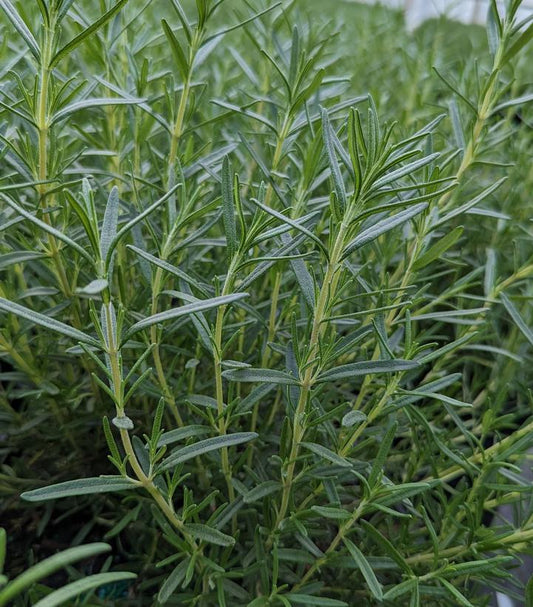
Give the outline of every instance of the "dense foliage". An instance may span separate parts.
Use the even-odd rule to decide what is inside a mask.
[[[533,442],[530,393],[532,345],[531,116],[528,47],[533,25],[514,20],[521,1],[510,0],[504,16],[492,2],[486,30],[438,21],[408,34],[398,12],[333,1],[324,16],[324,2],[248,0],[86,0],[0,0],[2,36],[0,119],[0,352],[1,490],[0,605],[196,605],[200,606],[487,605],[494,588],[522,598],[526,590],[513,573],[533,541],[533,505],[527,453]]]

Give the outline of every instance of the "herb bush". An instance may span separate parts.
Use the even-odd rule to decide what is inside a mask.
[[[8,532],[0,535],[0,562],[6,561],[0,604],[28,604],[249,606],[284,605],[488,605],[492,589],[511,583],[510,595],[525,597],[513,572],[533,540],[533,506],[526,459],[533,440],[530,406],[532,233],[529,221],[532,175],[527,45],[533,25],[514,21],[520,1],[510,0],[505,16],[492,3],[488,19],[488,47],[480,29],[436,22],[411,35],[404,31],[399,13],[340,3],[328,11],[343,24],[338,30],[323,17],[321,3],[199,0],[195,2],[36,0],[32,3],[3,0],[1,78],[1,319],[2,521]],[[510,521],[497,514],[503,504],[512,507]],[[70,563],[89,558],[75,570]]]

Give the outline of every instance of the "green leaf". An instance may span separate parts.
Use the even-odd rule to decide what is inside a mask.
[[[353,559],[360,570],[373,596],[379,601],[383,601],[383,594],[382,587],[375,575],[375,574],[368,561],[358,548],[348,538],[344,538],[343,541]]]
[[[420,203],[402,211],[393,216],[378,221],[370,227],[364,230],[354,238],[350,244],[344,250],[342,257],[343,260],[356,250],[361,247],[372,241],[383,234],[400,225],[408,221],[425,210],[429,205],[426,203]]]
[[[132,420],[127,416],[123,415],[121,416],[117,416],[112,419],[112,422],[115,427],[119,429],[131,430],[134,428],[134,424]]]
[[[42,252],[34,251],[27,251],[24,250],[20,251],[12,251],[12,252],[0,255],[0,271],[5,269],[15,264],[42,258],[45,256]]]
[[[301,104],[309,100],[313,95],[319,88],[322,83],[326,74],[326,69],[320,68],[315,74],[312,80],[308,86],[302,89],[300,93],[297,95],[291,105],[291,112],[297,111]]]
[[[5,529],[0,527],[0,574],[2,574],[4,569],[6,553],[7,535]]]
[[[336,465],[343,467],[351,467],[351,463],[342,457],[338,455],[329,449],[321,445],[316,443],[306,442],[301,442],[300,445],[317,455],[321,458],[326,460]]]
[[[118,188],[114,186],[109,195],[106,207],[101,231],[99,247],[101,259],[105,260],[111,244],[117,233],[118,224],[119,202],[119,195]]]
[[[402,371],[407,371],[415,368],[420,364],[416,361],[399,359],[394,359],[390,360],[364,361],[339,366],[324,372],[317,378],[316,382],[321,383],[363,375],[381,373],[392,373]]]
[[[109,282],[105,279],[97,279],[92,281],[89,284],[82,288],[78,288],[75,292],[90,295],[95,295],[100,293],[109,287]]]
[[[311,310],[315,309],[315,285],[312,277],[303,259],[291,259],[290,263],[304,297]],[[281,239],[284,244],[290,244],[290,237],[286,234],[282,234]],[[298,254],[298,250],[296,249],[295,253]]]
[[[38,7],[44,22],[47,27],[51,26],[50,25],[50,15],[45,1],[43,0],[36,0],[36,3]]]
[[[104,416],[102,421],[103,425],[104,434],[112,457],[119,463],[122,459],[112,432],[109,421],[108,417]]]
[[[242,142],[256,163],[278,197],[282,202],[284,207],[288,206],[286,199],[277,182],[273,177],[262,158],[254,148],[250,142],[246,139],[242,133],[238,133]],[[255,199],[250,199],[254,202],[255,202]]]
[[[123,105],[135,105],[144,103],[147,99],[128,97],[129,98],[111,97],[107,97],[105,98],[91,98],[73,103],[63,108],[54,114],[50,120],[50,124],[53,125],[64,119],[73,113],[81,110],[90,109],[96,107],[114,106]]]
[[[170,45],[170,49],[181,76],[184,81],[188,78],[189,68],[188,62],[184,52],[177,38],[165,19],[162,19],[161,22],[164,33]]]
[[[490,0],[490,5],[487,18],[487,34],[489,49],[493,57],[494,57],[499,46],[502,32],[502,26],[496,0]]]
[[[53,56],[49,64],[50,69],[54,68],[61,60],[67,56],[86,39],[103,26],[119,12],[128,1],[129,0],[116,0],[112,5],[112,7],[98,19],[76,36]]]
[[[338,508],[318,506],[312,506],[311,510],[323,517],[334,520],[347,520],[351,518],[351,513],[339,507]]]
[[[353,410],[344,415],[340,424],[344,427],[351,427],[362,422],[366,421],[367,417],[362,411],[357,410]]]
[[[21,498],[27,501],[41,501],[61,498],[70,496],[112,492],[133,489],[137,487],[136,483],[127,480],[120,476],[100,476],[68,481],[22,493]]]
[[[160,259],[133,245],[127,245],[127,248],[133,251],[141,257],[154,265],[163,269],[169,273],[180,278],[188,284],[194,287],[204,294],[208,293],[204,285],[197,280],[188,275],[188,274],[165,260]]]
[[[237,230],[235,216],[235,209],[233,189],[233,179],[231,173],[231,166],[228,157],[225,155],[222,166],[222,196],[223,220],[226,237],[228,254],[230,261],[239,248],[239,244],[237,236]]]
[[[391,588],[385,593],[383,597],[385,601],[390,601],[404,595],[409,592],[410,593],[414,592],[417,587],[418,583],[418,578],[412,579],[412,578],[404,581]]]
[[[397,431],[397,423],[393,423],[388,429],[383,438],[381,439],[378,452],[375,457],[372,466],[368,479],[368,484],[372,487],[378,485],[386,462],[387,457]]]
[[[291,593],[283,596],[287,597],[292,604],[309,606],[328,607],[348,607],[348,603],[340,600],[322,597],[319,597],[306,594]]]
[[[56,607],[63,604],[72,598],[80,595],[94,588],[101,586],[118,582],[118,581],[135,579],[138,575],[128,572],[108,572],[88,576],[71,583],[53,592],[33,605],[36,607]]]
[[[40,50],[37,42],[30,30],[28,28],[16,9],[10,1],[11,0],[0,0],[0,6],[4,11],[10,22],[25,42],[28,48],[37,61],[40,62]]]
[[[190,557],[187,557],[174,568],[161,587],[158,594],[158,601],[163,604],[165,604],[185,577],[188,566],[190,561]]]
[[[435,260],[440,258],[446,251],[454,245],[461,236],[464,230],[463,226],[457,226],[457,227],[440,239],[418,258],[413,265],[413,270],[417,271],[428,265]]]
[[[466,148],[466,143],[464,133],[464,131],[458,106],[455,98],[452,98],[449,104],[450,114],[452,125],[457,147],[464,151]]]
[[[532,23],[516,37],[514,41],[506,50],[503,56],[502,61],[502,65],[508,62],[527,44],[528,44],[533,37],[533,23]]]
[[[220,37],[230,32],[242,27],[247,24],[253,21],[258,19],[262,16],[273,10],[283,3],[279,1],[275,2],[266,8],[260,11],[255,12],[252,16],[216,32],[210,36],[206,40],[205,45],[212,40]]]
[[[485,189],[479,194],[471,200],[460,206],[455,208],[432,224],[432,228],[433,230],[447,222],[451,219],[461,214],[469,211],[495,191],[506,181],[507,177],[504,177]]]
[[[24,590],[40,580],[49,576],[58,570],[74,562],[86,559],[111,550],[111,548],[108,544],[99,542],[67,549],[52,556],[29,568],[12,581],[4,588],[0,592],[0,607],[6,605],[10,600],[18,595]]]
[[[500,297],[503,304],[509,314],[518,328],[527,339],[532,346],[533,344],[533,332],[527,325],[514,305],[505,293],[502,293]]]
[[[289,67],[289,72],[288,81],[291,87],[294,88],[296,83],[296,78],[298,69],[298,65],[300,58],[300,46],[298,26],[296,25],[292,29],[291,51]]]
[[[261,483],[246,493],[243,497],[244,503],[250,503],[254,502],[280,490],[282,486],[279,481],[273,481],[272,480]]]
[[[377,190],[388,184],[412,173],[426,166],[431,163],[439,157],[440,153],[435,153],[412,162],[386,174],[372,184],[372,190]]]
[[[138,224],[141,221],[164,203],[167,199],[171,197],[182,184],[178,183],[173,186],[167,193],[123,226],[118,232],[109,246],[105,262],[106,267],[108,267],[110,262],[110,258],[114,250],[122,238],[132,230],[134,226]]]
[[[328,159],[337,201],[340,205],[343,212],[346,208],[347,202],[347,195],[339,164],[337,159],[334,142],[336,135],[332,129],[326,109],[322,109],[322,124],[324,144]]]
[[[58,22],[61,22],[68,12],[71,6],[75,0],[60,0],[59,3],[60,10],[58,12]]]
[[[525,607],[533,607],[533,575],[531,575],[527,583],[525,591]]]
[[[419,358],[418,361],[419,363],[424,364],[433,360],[442,358],[446,354],[466,344],[474,338],[477,334],[477,332],[472,332],[458,339]]]
[[[389,539],[382,535],[375,527],[365,520],[360,520],[359,523],[372,538],[383,550],[385,555],[393,559],[400,568],[408,575],[412,575],[413,573],[411,568],[405,559]]]
[[[490,298],[494,290],[496,274],[496,251],[492,248],[488,248],[486,252],[487,252],[487,260],[485,265],[484,282],[484,293],[485,297]]]
[[[225,547],[235,545],[235,538],[224,533],[214,528],[201,524],[185,524],[185,530],[198,539],[209,543]]]
[[[454,586],[449,582],[443,578],[439,578],[439,581],[448,591],[454,598],[456,600],[456,604],[465,607],[474,607],[474,605]]]
[[[184,447],[175,451],[161,463],[159,469],[163,471],[174,467],[181,463],[212,451],[244,443],[257,438],[257,433],[253,432],[242,432],[209,438]]]
[[[17,204],[4,194],[0,192],[0,197],[12,208],[20,215],[24,217],[39,227],[59,240],[66,243],[74,249],[93,265],[93,260],[90,254],[86,252],[83,248],[61,231],[56,229],[33,215]]]
[[[0,297],[0,310],[10,313],[12,313],[33,323],[71,338],[79,342],[85,343],[96,347],[100,347],[99,342],[92,337],[72,327],[54,319],[8,300]]]
[[[181,5],[179,0],[171,0],[173,7],[177,14],[180,21],[188,42],[190,45],[192,38],[192,30],[184,10]]]
[[[205,435],[211,433],[212,429],[206,426],[196,425],[189,425],[182,428],[179,428],[162,434],[157,445],[159,447],[181,441],[187,438]]]
[[[224,371],[222,374],[225,378],[231,381],[254,383],[254,382],[271,384],[288,385],[299,385],[299,379],[287,373],[281,371],[269,369],[251,368],[242,368],[240,369],[232,369]]]
[[[99,250],[98,235],[98,223],[93,214],[94,208],[91,208],[92,204],[86,202],[85,199],[82,204],[74,197],[70,191],[65,190],[64,193],[69,205],[75,212],[82,224],[95,254],[98,255]],[[91,194],[89,194],[88,184],[84,179],[84,189],[88,199]]]
[[[264,399],[269,392],[273,389],[275,384],[264,384],[256,387],[252,389],[248,396],[241,400],[236,406],[234,410],[234,414],[241,414],[246,412],[250,410],[257,403]]]
[[[255,198],[251,198],[250,200],[261,209],[280,220],[285,224],[290,226],[310,238],[319,248],[324,254],[327,260],[329,259],[329,255],[328,251],[318,236],[317,236],[312,232],[296,221],[286,216],[263,204]]]
[[[126,332],[123,338],[123,344],[132,336],[139,331],[158,323],[197,313],[231,303],[243,299],[249,295],[245,293],[236,293],[230,295],[217,297],[205,300],[199,300],[196,302],[161,312],[148,317],[132,325]]]
[[[472,404],[462,401],[440,394],[432,392],[420,391],[406,391],[401,393],[404,394],[423,397],[426,398],[431,398],[450,405],[452,406],[464,408],[472,408]]]
[[[533,94],[528,94],[530,95],[525,95],[520,97],[509,100],[498,105],[493,109],[493,115],[503,110],[519,105],[523,105],[529,103],[533,100]]]

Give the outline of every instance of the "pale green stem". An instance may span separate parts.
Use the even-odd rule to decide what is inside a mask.
[[[305,415],[314,382],[315,376],[320,366],[318,359],[320,341],[327,327],[325,320],[331,303],[335,296],[342,268],[341,257],[349,224],[342,222],[339,228],[324,277],[323,283],[315,309],[312,328],[308,350],[303,366],[305,370],[300,387],[300,395],[294,416],[292,438],[287,468],[283,475],[283,484],[281,504],[273,529],[277,530],[281,522],[285,517],[288,509],[294,477],[296,462],[299,453],[300,443],[307,429]]]

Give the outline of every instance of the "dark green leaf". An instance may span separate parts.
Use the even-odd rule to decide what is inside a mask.
[[[288,598],[291,604],[308,606],[329,607],[348,607],[348,603],[340,600],[322,597],[319,597],[306,594],[290,593],[292,594],[283,595]]]
[[[117,233],[118,226],[119,198],[118,189],[115,185],[112,189],[109,195],[104,216],[100,239],[100,251],[101,259],[105,260],[111,244]]]
[[[6,604],[13,598],[38,581],[47,577],[60,569],[65,567],[77,561],[88,559],[104,552],[108,552],[111,548],[107,543],[94,543],[66,549],[32,566],[21,574],[0,591],[0,601],[2,605]]]
[[[343,427],[351,427],[355,425],[363,422],[367,420],[367,416],[361,411],[357,410],[353,410],[344,415],[342,419],[341,423]]]
[[[172,595],[176,589],[181,583],[184,580],[187,569],[190,562],[190,557],[187,557],[176,566],[167,578],[161,587],[158,594],[158,601],[164,605]]]
[[[351,463],[342,457],[338,455],[329,449],[321,445],[316,443],[306,442],[301,442],[300,445],[317,455],[321,458],[341,467],[351,467]]]
[[[180,278],[190,285],[196,288],[202,293],[207,294],[207,291],[204,285],[197,280],[188,275],[187,273],[166,261],[158,258],[135,246],[131,245],[127,245],[128,248],[144,259],[145,259],[154,265],[163,269],[171,274]]]
[[[187,524],[185,527],[186,531],[188,532],[196,538],[202,541],[221,546],[231,546],[235,544],[235,538],[223,533],[217,529],[201,524]]]
[[[50,69],[54,68],[62,59],[72,53],[73,50],[116,15],[129,0],[116,0],[112,5],[110,9],[88,27],[85,29],[57,52],[52,58],[49,65]]]
[[[14,251],[1,255],[0,256],[0,271],[5,269],[12,265],[19,263],[23,263],[27,261],[31,261],[37,259],[43,258],[44,254],[40,252],[36,251],[26,251]]]
[[[334,142],[336,135],[332,129],[326,109],[322,109],[322,123],[324,144],[328,159],[337,200],[343,212],[345,210],[347,203],[347,197],[344,182],[336,154]]]
[[[189,71],[189,67],[187,59],[183,50],[176,36],[164,18],[161,22],[166,37],[169,43],[171,52],[174,58],[175,63],[179,71],[181,76],[184,81],[187,79]]]
[[[388,360],[366,361],[342,365],[324,372],[316,379],[317,383],[321,383],[363,375],[381,373],[391,373],[410,370],[416,368],[419,363],[415,361],[398,359]]]
[[[406,222],[422,212],[428,207],[427,203],[421,203],[416,205],[398,213],[394,216],[379,220],[372,226],[364,230],[354,238],[350,244],[346,247],[343,253],[343,259],[347,257],[354,251],[372,241],[381,235]]]
[[[348,538],[344,538],[343,540],[356,564],[359,568],[374,598],[379,601],[383,601],[383,593],[381,585],[377,579],[373,570],[368,561],[358,548]]]
[[[372,189],[376,190],[416,171],[426,166],[431,163],[439,157],[438,152],[412,162],[393,171],[385,175],[372,184]]]
[[[26,44],[28,48],[37,61],[40,61],[40,50],[37,42],[33,35],[16,9],[10,1],[11,0],[0,0],[0,6],[4,11],[9,20]]]
[[[92,337],[72,327],[54,319],[8,300],[0,297],[0,310],[14,314],[35,324],[64,335],[82,343],[98,347],[100,346],[99,342]]]
[[[168,320],[172,320],[180,317],[215,308],[240,300],[248,296],[246,293],[236,293],[230,295],[217,297],[205,300],[199,300],[196,302],[161,312],[148,317],[136,323],[127,330],[123,338],[123,343],[137,332],[151,326]]]
[[[39,227],[59,240],[66,243],[84,257],[92,266],[93,262],[93,259],[90,254],[86,252],[83,248],[61,231],[56,229],[33,215],[17,204],[1,192],[0,195],[4,201],[20,215],[24,217]]]
[[[344,509],[339,507],[338,508],[330,507],[316,506],[312,506],[311,509],[322,517],[334,520],[347,520],[351,518],[351,513]]]
[[[56,607],[64,604],[71,599],[97,587],[119,582],[123,580],[131,580],[137,578],[136,574],[127,572],[106,572],[87,576],[74,582],[68,584],[48,595],[34,604],[34,607]]]
[[[446,588],[449,593],[455,600],[457,605],[461,605],[464,607],[475,607],[458,589],[445,579],[441,578],[439,580],[442,585]]]
[[[456,228],[440,239],[418,258],[413,265],[413,271],[418,271],[437,259],[440,259],[445,252],[454,245],[461,236],[464,230],[463,226],[457,226]]]
[[[102,476],[68,481],[45,487],[22,493],[21,498],[27,501],[39,501],[62,498],[62,497],[119,491],[136,488],[138,484],[127,480],[120,476]]]
[[[532,346],[533,344],[533,332],[528,326],[521,316],[517,309],[505,293],[502,293],[500,297],[504,306],[518,328],[527,339]]]
[[[122,238],[127,234],[141,221],[164,203],[169,198],[170,198],[181,185],[179,182],[173,186],[167,193],[144,210],[138,215],[125,224],[118,232],[109,246],[105,262],[105,267],[109,266],[111,256],[114,250]]]
[[[184,447],[175,451],[164,460],[160,466],[160,470],[166,470],[191,459],[209,452],[248,442],[254,439],[258,436],[255,432],[242,432],[209,438]]]
[[[528,27],[517,35],[512,43],[506,50],[503,56],[502,64],[504,64],[511,60],[524,46],[530,42],[533,37],[533,23],[530,23]]]
[[[251,503],[267,496],[280,490],[282,486],[280,482],[276,481],[266,481],[261,483],[246,493],[243,497],[244,503]]]
[[[240,369],[232,369],[223,372],[223,376],[227,379],[231,381],[258,383],[278,384],[285,385],[299,385],[299,380],[291,375],[281,371],[269,369],[245,368]]]
[[[233,189],[233,180],[229,158],[225,155],[222,166],[222,193],[223,219],[226,238],[228,255],[230,260],[232,259],[239,247],[237,235],[237,230],[235,216],[235,209]]]
[[[318,236],[317,236],[312,232],[296,221],[286,216],[263,204],[259,201],[251,197],[251,201],[260,208],[271,215],[300,232],[304,234],[314,241],[327,258],[329,258],[329,254],[326,248]]]
[[[93,98],[73,103],[63,108],[54,114],[50,122],[52,125],[64,119],[73,113],[81,110],[90,109],[96,107],[114,106],[123,105],[134,105],[141,104],[146,101],[145,99],[129,97],[131,98],[110,97],[105,98]]]
[[[533,575],[531,575],[527,583],[525,591],[525,607],[533,607]]]

